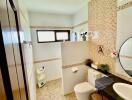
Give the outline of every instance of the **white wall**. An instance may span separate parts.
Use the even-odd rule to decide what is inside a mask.
[[[60,59],[52,61],[43,62],[37,63],[35,63],[35,67],[38,68],[36,67],[41,67],[45,66],[46,81],[48,81],[56,79],[61,77],[61,68],[62,64],[60,63],[62,63],[61,58],[61,46],[59,42],[57,43],[58,42],[54,43],[37,43],[37,39],[36,30],[34,29],[32,29],[31,34],[32,32],[32,37],[33,49],[34,57],[34,61],[40,61],[49,59],[60,58]]]
[[[87,78],[88,72],[87,74],[88,70],[88,67],[84,65],[80,65],[78,66],[74,66],[78,68],[78,72],[74,73],[72,72],[72,68],[70,68],[62,69],[62,77],[63,75],[62,80],[62,94],[64,95],[74,92],[74,86],[87,80]]]
[[[46,62],[35,63],[35,66],[38,67],[45,66],[45,68],[46,80],[48,81],[63,77],[62,78],[63,88],[63,94],[67,94],[74,91],[73,89],[75,85],[84,81],[86,81],[87,73],[87,67],[84,65],[80,65],[76,66],[80,70],[76,73],[71,72],[71,68],[68,68],[62,69],[62,66],[67,65],[75,64],[84,62],[88,57],[88,42],[67,42],[60,44],[62,43],[37,43],[36,29],[37,30],[57,30],[70,29],[72,28],[66,28],[68,27],[75,26],[88,20],[88,5],[85,5],[84,7],[79,10],[76,14],[71,16],[69,15],[64,15],[48,14],[40,13],[30,12],[30,24],[32,28],[31,28],[33,47],[34,57],[34,61],[38,61],[55,58],[60,58],[60,59],[52,61]],[[72,32],[78,32],[76,33],[84,32],[88,31],[88,23],[81,25],[78,27],[74,27],[73,30],[70,31]]]
[[[82,39],[80,35],[81,33],[88,32],[88,8],[88,4],[85,5],[77,12],[73,15],[73,21],[72,22],[74,27],[72,31],[73,35],[72,33],[72,41],[76,40],[75,39],[74,36],[75,38],[75,34],[74,34],[76,31],[77,35],[77,41],[82,41]],[[87,23],[85,23],[81,25],[78,24],[85,22],[87,21]],[[80,26],[75,26],[78,25]]]
[[[63,66],[70,65],[78,63],[82,63],[83,62],[87,59],[89,54],[88,49],[88,42],[87,41],[83,42],[82,41],[78,42],[66,42],[61,44],[62,59],[62,64]]]
[[[88,4],[85,4],[80,10],[73,15],[73,22],[72,20],[73,25],[76,25],[88,20]]]
[[[72,18],[70,15],[65,15],[53,14],[39,13],[34,12],[30,12],[30,22],[31,26],[56,26],[65,27],[63,26],[67,27],[68,25],[68,27],[72,25],[72,20],[71,22]]]
[[[32,39],[33,47],[34,57],[34,61],[44,60],[48,59],[57,58],[61,58],[61,47],[60,42],[45,43],[38,43],[37,41],[37,37],[36,30],[32,30],[31,33],[32,31]]]
[[[61,44],[62,52],[62,66],[71,65],[81,63],[85,61],[89,56],[88,55],[88,42],[66,42]],[[87,75],[87,66],[83,65],[78,65],[73,67],[77,67],[79,69],[77,73],[73,73],[71,69],[72,69],[72,67],[68,68],[64,68],[63,66],[62,70],[62,85],[63,89],[62,87],[63,91],[62,89],[64,95],[68,94],[74,91],[74,86],[79,83],[86,81]]]
[[[35,63],[35,66],[38,67],[45,66],[45,70],[46,78],[47,81],[53,80],[59,78],[61,78],[61,68],[62,64],[61,57],[61,44],[59,42],[53,43],[37,43],[37,39],[36,30],[66,30],[71,29],[66,27],[70,27],[72,23],[71,20],[71,16],[67,15],[63,15],[51,14],[40,13],[30,12],[30,25],[34,27],[35,28],[31,28],[33,46],[34,60],[35,61],[40,61],[49,59],[60,58],[60,59],[52,61],[45,62]],[[59,27],[61,28],[56,28]],[[43,28],[40,28],[41,27]]]
[[[70,29],[72,33],[73,29],[70,27],[76,24],[80,24],[80,22],[86,21],[88,18],[86,16],[88,12],[88,7],[85,6],[85,7],[79,10],[80,11],[75,14],[77,15],[67,15],[53,14],[43,13],[33,12],[29,12],[30,18],[29,17],[30,21],[31,31],[33,45],[34,61],[39,61],[48,59],[57,58],[61,58],[61,44],[59,43],[37,43],[36,29],[37,30],[66,30]],[[47,81],[53,80],[61,77],[61,69],[60,69],[62,65],[62,61],[61,59],[59,60],[52,61],[39,63],[35,64],[36,68],[37,67],[45,66],[46,68],[47,69],[46,74]],[[81,28],[82,30],[82,26],[85,30],[88,26],[86,25],[82,25]],[[80,31],[80,27],[76,29],[74,29]]]
[[[117,17],[117,40],[116,44],[117,42],[116,46],[117,50],[119,50],[121,45],[123,44],[126,39],[132,36],[132,26],[131,28],[132,24],[132,18],[131,20],[132,16],[132,12],[131,14],[132,10],[132,7],[130,7],[123,10],[119,11],[118,10]],[[124,71],[121,66],[117,58],[116,67],[116,73],[121,74],[128,76]]]

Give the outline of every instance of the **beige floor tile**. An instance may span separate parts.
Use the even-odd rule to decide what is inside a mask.
[[[61,93],[62,89],[61,88],[61,79],[57,79],[59,80],[54,80],[46,83],[46,85],[44,87],[40,88],[37,89],[37,100],[77,100],[75,94],[76,93],[67,94],[69,95],[63,96]]]

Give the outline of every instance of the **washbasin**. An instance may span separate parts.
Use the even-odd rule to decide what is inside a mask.
[[[126,100],[132,100],[132,85],[124,83],[114,83],[113,86],[114,91],[121,97]]]

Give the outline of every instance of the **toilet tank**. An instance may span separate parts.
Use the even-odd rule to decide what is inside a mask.
[[[98,72],[94,70],[89,68],[88,71],[88,81],[91,85],[95,86],[95,80],[99,78],[101,78],[101,73]]]

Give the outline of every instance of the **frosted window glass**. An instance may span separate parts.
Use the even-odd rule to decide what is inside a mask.
[[[58,32],[56,33],[57,37],[56,35],[57,39],[58,40],[68,40],[68,32]]]
[[[55,35],[54,31],[38,31],[38,41],[41,42],[46,42],[55,41]]]

